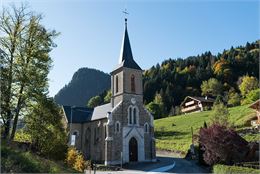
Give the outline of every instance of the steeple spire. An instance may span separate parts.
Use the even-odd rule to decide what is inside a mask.
[[[121,50],[120,54],[119,61],[120,66],[127,67],[129,68],[141,70],[141,69],[135,61],[134,61],[131,48],[130,42],[127,29],[127,18],[125,18],[125,30],[123,38]],[[128,14],[125,10],[123,13]]]

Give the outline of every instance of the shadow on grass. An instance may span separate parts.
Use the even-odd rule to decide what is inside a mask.
[[[175,135],[177,139],[177,136],[184,136],[189,134],[185,132],[171,131],[155,131],[155,137],[158,139],[164,139],[170,137],[174,137]]]

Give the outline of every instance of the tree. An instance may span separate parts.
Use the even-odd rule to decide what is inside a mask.
[[[101,104],[102,100],[100,96],[96,96],[94,97],[93,97],[89,100],[87,105],[89,108],[93,108]]]
[[[246,98],[242,100],[242,105],[253,103],[255,101],[259,99],[260,92],[260,88],[253,90],[249,92],[246,96]]]
[[[48,78],[47,78],[52,61],[48,53],[56,46],[53,42],[53,39],[59,34],[54,31],[48,31],[45,27],[41,25],[42,16],[34,13],[30,12],[26,6],[23,5],[17,9],[14,5],[11,9],[4,8],[1,15],[0,20],[1,25],[0,30],[2,31],[1,40],[1,47],[6,54],[3,60],[1,60],[2,65],[6,68],[4,76],[0,82],[7,85],[4,95],[2,93],[3,99],[0,104],[5,109],[1,110],[3,114],[2,118],[7,120],[5,125],[6,129],[5,131],[7,136],[9,133],[11,119],[13,119],[12,131],[10,137],[11,141],[15,135],[18,118],[28,112],[33,104],[37,95],[45,93],[46,95],[48,92]]]
[[[232,89],[229,91],[228,98],[228,105],[231,106],[236,106],[240,105],[240,101],[241,99],[240,95],[236,92],[234,91],[236,90]]]
[[[108,90],[105,97],[104,98],[104,103],[109,103],[111,99],[112,95],[112,94],[111,90]]]
[[[242,78],[242,82],[239,86],[239,88],[243,97],[245,97],[250,91],[258,88],[258,81],[255,77],[251,76],[250,76],[246,75],[248,76],[243,76]]]
[[[202,95],[207,95],[205,96],[209,95],[214,96],[221,95],[222,91],[222,89],[223,85],[216,79],[215,78],[211,78],[207,81],[203,81],[202,85],[201,86]]]
[[[151,102],[150,103],[146,105],[146,109],[147,108],[149,112],[151,112],[155,119],[161,118],[161,112],[159,104],[158,104],[153,101]]]
[[[221,125],[228,126],[228,120],[229,112],[226,106],[221,102],[219,103],[215,103],[213,107],[213,113],[211,117],[211,121],[213,124],[217,124]]]
[[[205,162],[209,165],[220,164],[218,163],[227,164],[232,164],[235,162],[241,162],[248,151],[248,142],[245,140],[240,136],[232,129],[228,128],[225,126],[217,124],[214,124],[207,128],[201,128],[199,132],[199,142],[201,145],[204,152],[203,157]]]
[[[37,96],[37,104],[33,106],[32,111],[26,115],[26,131],[30,134],[32,141],[33,146],[36,148],[39,153],[49,158],[60,159],[58,160],[64,159],[67,147],[67,138],[62,121],[63,116],[61,108],[60,108],[55,104],[53,99],[45,96]]]

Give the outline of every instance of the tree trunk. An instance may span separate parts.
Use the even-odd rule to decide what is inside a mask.
[[[20,111],[23,98],[22,100],[22,96],[24,87],[24,83],[23,83],[20,89],[19,94],[18,102],[17,103],[15,115],[13,124],[12,131],[10,138],[10,140],[13,140],[15,135],[17,124]]]

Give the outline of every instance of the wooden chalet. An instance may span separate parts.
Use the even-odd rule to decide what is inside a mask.
[[[251,108],[255,110],[256,112],[256,119],[251,121],[251,125],[255,128],[260,128],[260,100],[257,100],[257,101],[250,105],[249,108]]]
[[[207,109],[211,109],[213,105],[214,101],[214,99],[206,97],[197,97],[187,96],[181,104],[181,112],[184,113],[199,112],[205,110],[207,107]]]

